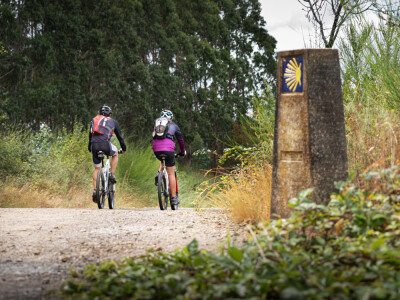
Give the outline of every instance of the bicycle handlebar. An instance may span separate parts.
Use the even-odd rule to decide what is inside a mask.
[[[118,154],[122,154],[124,151],[121,149],[119,149],[118,152]]]
[[[177,153],[176,155],[175,153],[175,157],[176,159],[179,155],[180,156],[182,157],[186,155],[183,153]]]

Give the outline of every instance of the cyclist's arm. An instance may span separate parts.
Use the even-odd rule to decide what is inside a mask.
[[[114,131],[118,140],[123,151],[124,152],[126,151],[126,147],[127,148],[123,138],[122,137],[121,131],[119,126],[118,122],[114,120],[115,124]]]
[[[185,148],[183,136],[178,126],[177,125],[177,129],[175,133],[175,136],[178,142],[180,149],[180,153],[184,154],[185,152]]]
[[[93,122],[92,122],[89,132],[89,136],[88,149],[90,153],[91,151],[91,146],[92,132]]]

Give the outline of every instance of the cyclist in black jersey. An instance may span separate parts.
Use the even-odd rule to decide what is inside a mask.
[[[94,166],[93,179],[93,194],[92,198],[95,203],[97,172],[98,173],[102,167],[101,160],[97,155],[97,151],[103,151],[107,155],[112,157],[110,165],[111,165],[110,180],[114,183],[116,183],[115,172],[118,161],[118,151],[115,145],[111,144],[110,141],[114,131],[124,154],[126,150],[126,145],[122,137],[120,128],[118,122],[111,118],[112,111],[109,106],[104,105],[100,108],[99,113],[92,121],[89,134],[89,140],[88,149],[92,154]]]

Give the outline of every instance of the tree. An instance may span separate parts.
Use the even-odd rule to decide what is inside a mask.
[[[305,11],[308,19],[313,25],[318,32],[326,48],[332,48],[343,24],[354,16],[369,10],[372,4],[370,0],[298,0],[299,3],[303,5]]]
[[[382,21],[386,23],[388,27],[400,27],[400,5],[398,1],[393,2],[392,0],[385,0],[381,1],[375,0],[371,0],[372,4],[372,9],[379,17]]]
[[[258,0],[96,0],[24,0],[14,1],[0,1],[0,35],[9,53],[0,57],[0,74],[8,73],[1,83],[1,88],[9,101],[5,109],[11,120],[36,128],[43,122],[54,128],[72,123],[76,119],[86,124],[100,106],[106,103],[113,108],[114,115],[131,138],[150,137],[154,120],[162,108],[168,107],[173,111],[189,145],[198,133],[206,146],[213,149],[223,149],[222,141],[232,131],[234,122],[251,107],[251,99],[274,81],[276,67],[275,50],[276,40],[265,30],[265,21],[261,15],[261,6]]]

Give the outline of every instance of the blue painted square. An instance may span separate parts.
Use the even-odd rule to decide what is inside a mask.
[[[303,68],[304,64],[303,57],[294,57],[290,58],[283,58],[282,87],[282,93],[294,93],[303,92]]]

